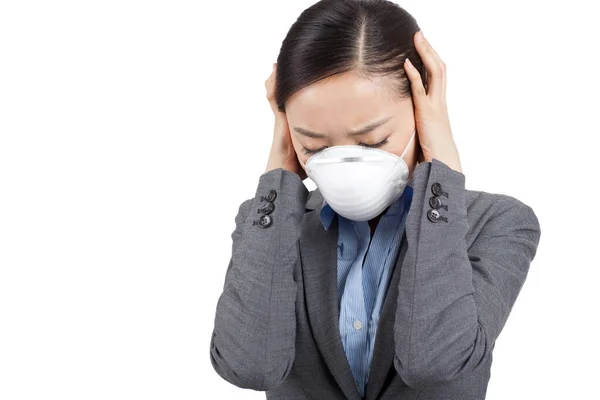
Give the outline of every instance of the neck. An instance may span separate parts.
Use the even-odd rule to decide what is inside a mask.
[[[381,217],[381,215],[385,213],[385,211],[381,213],[381,214],[374,218],[368,221],[370,228],[371,233],[371,237],[372,237],[377,227],[379,221]]]

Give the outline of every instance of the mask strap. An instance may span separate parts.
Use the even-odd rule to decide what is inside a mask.
[[[408,149],[416,134],[416,128],[407,146],[402,154],[401,158],[402,158]],[[414,175],[414,170],[413,173],[410,174],[406,181],[407,184],[411,182]]]
[[[416,128],[411,138],[403,152],[401,156],[399,157],[403,158],[403,157],[407,151],[409,149],[410,145],[414,139],[414,138],[416,134]]]

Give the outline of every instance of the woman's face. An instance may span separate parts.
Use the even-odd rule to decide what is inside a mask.
[[[360,77],[352,72],[348,72],[327,78],[302,89],[289,98],[286,104],[286,114],[294,148],[303,168],[313,152],[328,147],[339,145],[360,145],[374,147],[400,156],[409,142],[415,127],[413,105],[411,97],[398,101],[392,99],[389,88],[381,87],[386,84],[386,78],[381,78],[373,82]],[[411,175],[417,160],[418,133],[403,157],[408,166]],[[363,131],[375,122],[376,126],[356,135],[350,133]]]

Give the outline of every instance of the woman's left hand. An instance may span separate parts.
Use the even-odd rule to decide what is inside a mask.
[[[427,71],[427,92],[424,86],[420,74],[407,57],[404,67],[411,84],[413,103],[415,110],[415,121],[424,161],[431,162],[433,158],[440,160],[451,168],[462,173],[459,155],[453,138],[447,111],[446,98],[446,65],[419,30],[414,36],[415,45]]]

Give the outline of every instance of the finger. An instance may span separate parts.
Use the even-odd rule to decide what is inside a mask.
[[[409,58],[406,58],[404,65],[405,72],[409,79],[411,86],[413,101],[415,103],[415,107],[419,107],[421,102],[427,95],[425,88],[422,81],[421,76],[419,72],[410,61]]]
[[[423,37],[423,42],[426,46],[427,50],[431,53],[433,57],[436,61],[436,64],[441,67],[442,71],[445,67],[445,64],[437,52],[430,43],[427,38]]]
[[[276,72],[276,64],[273,64],[272,70],[269,76],[265,82],[265,85],[268,89],[268,86],[274,79]]]
[[[414,36],[414,40],[415,46],[426,68],[428,77],[427,78],[428,93],[434,93],[437,95],[442,95],[444,91],[445,81],[445,66],[433,48],[429,43],[422,35],[422,31],[418,31]]]
[[[271,73],[265,82],[265,87],[268,88],[269,86],[269,85],[273,79],[273,78],[275,75],[275,67],[273,67],[273,71],[272,69]]]
[[[444,99],[446,95],[447,75],[446,65],[445,63],[427,39],[426,37],[424,41],[429,48],[433,56],[436,60],[436,64],[440,66],[441,74],[441,93]]]
[[[275,76],[276,71],[274,66],[273,70],[269,77],[265,82],[265,87],[267,91],[267,98],[269,101],[273,109],[273,104],[275,100]]]

